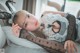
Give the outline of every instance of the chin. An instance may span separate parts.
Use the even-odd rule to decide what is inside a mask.
[[[33,30],[33,32],[38,30],[38,28],[36,29],[31,30],[32,32]]]
[[[32,30],[28,30],[31,31],[35,31],[37,29],[30,29]]]

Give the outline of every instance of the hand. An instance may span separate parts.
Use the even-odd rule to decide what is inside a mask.
[[[20,31],[21,29],[22,28],[17,25],[19,24],[14,24],[13,22],[12,26],[12,30],[15,36],[16,35],[18,37],[19,37]]]
[[[64,49],[67,50],[67,53],[75,53],[76,50],[76,53],[77,53],[77,49],[75,43],[73,41],[69,40],[67,40],[64,45]]]

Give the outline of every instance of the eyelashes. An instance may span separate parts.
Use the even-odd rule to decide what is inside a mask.
[[[29,14],[25,15],[29,18],[30,18],[30,15]]]
[[[25,28],[27,25],[27,23],[25,23]]]

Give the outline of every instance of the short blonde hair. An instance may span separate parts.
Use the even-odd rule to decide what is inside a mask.
[[[25,14],[31,14],[25,10],[21,10],[17,12],[16,12],[12,20],[14,24],[15,24],[19,23],[17,21],[20,15]]]

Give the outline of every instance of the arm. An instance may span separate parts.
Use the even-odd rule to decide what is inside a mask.
[[[27,34],[25,30],[24,31],[23,37],[24,36],[26,36],[26,39],[39,45],[48,51],[48,52],[52,53],[56,52],[54,53],[59,52],[64,53],[65,51],[63,47],[63,44],[60,43],[55,41],[48,40],[43,38],[31,36],[31,34]]]
[[[68,14],[67,17],[66,17],[69,22],[68,31],[67,37],[65,43],[64,48],[68,50],[67,52],[70,53],[74,53],[75,50],[77,53],[77,49],[74,41],[76,38],[75,30],[76,28],[76,21],[74,16],[70,14]]]
[[[55,14],[59,14],[64,17],[65,17],[66,13],[58,11],[59,12],[49,11],[45,11],[45,13],[44,11],[42,15],[44,15],[50,13]]]
[[[16,44],[22,46],[32,48],[37,49],[41,48],[39,49],[43,49],[43,48],[36,44],[32,42],[25,39],[20,38],[16,35],[14,34],[11,27],[7,26],[5,27],[3,27],[3,29],[6,34],[7,39]],[[15,30],[15,29],[14,28],[14,30]]]

